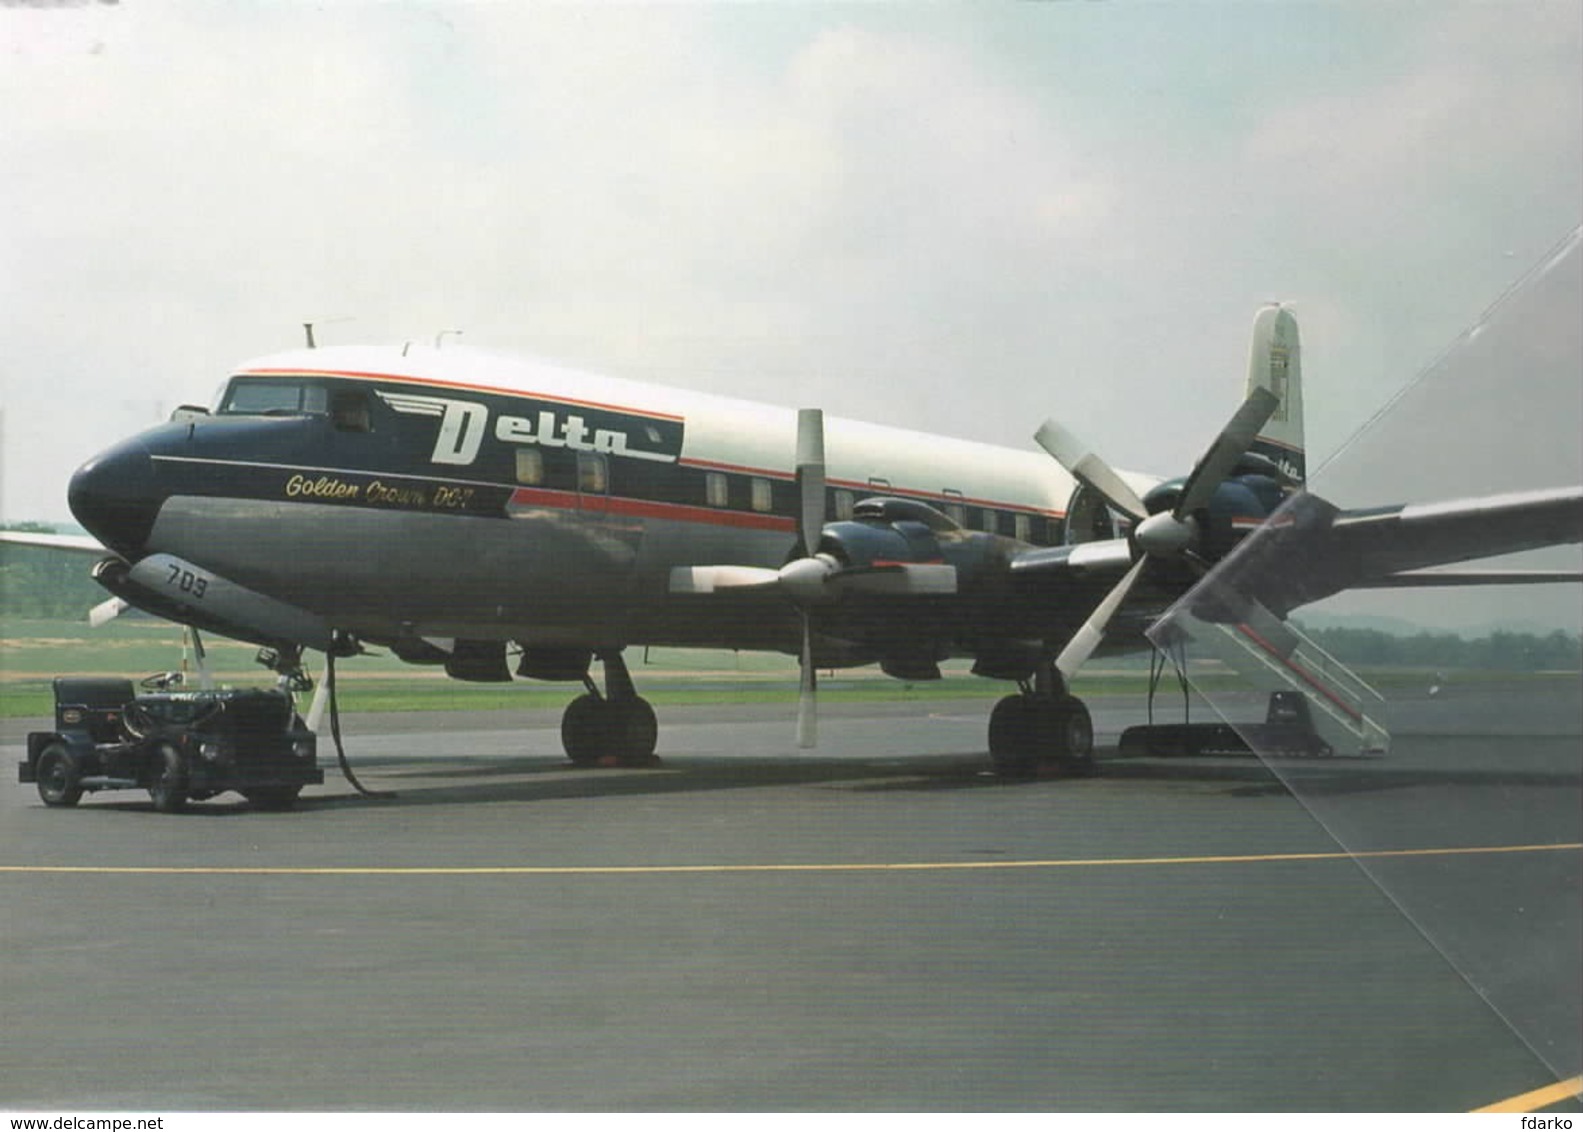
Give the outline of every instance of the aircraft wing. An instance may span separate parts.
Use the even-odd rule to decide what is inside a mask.
[[[1430,569],[1541,548],[1583,542],[1583,486],[1518,492],[1424,504],[1412,504],[1344,511],[1316,496],[1300,493],[1230,556],[1225,565],[1234,589],[1283,617],[1294,608],[1354,588],[1566,582],[1583,581],[1583,573],[1568,571],[1444,570]]]
[[[0,543],[61,551],[104,559],[114,554],[92,536],[20,531],[0,531]],[[89,612],[89,623],[96,628],[102,626],[131,608],[128,602],[118,597],[112,597],[97,605]]]
[[[68,535],[18,531],[0,531],[0,542],[12,544],[60,550],[69,552],[102,556],[112,553],[102,543],[88,535]]]

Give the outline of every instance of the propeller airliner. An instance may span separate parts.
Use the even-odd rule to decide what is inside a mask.
[[[1488,572],[1453,577],[1424,568],[1583,539],[1583,487],[1346,512],[1305,494],[1302,389],[1297,320],[1278,304],[1256,315],[1245,400],[1187,475],[1167,478],[1115,470],[1066,428],[1048,421],[1027,452],[618,379],[466,348],[340,347],[295,350],[236,366],[212,410],[190,408],[92,458],[72,476],[67,502],[90,537],[8,536],[98,554],[92,575],[120,602],[192,627],[267,647],[283,677],[298,672],[306,649],[347,657],[371,645],[466,681],[557,680],[583,686],[563,714],[564,751],[575,764],[650,761],[657,745],[656,713],[632,683],[623,650],[646,645],[776,651],[800,657],[799,745],[814,743],[815,670],[870,664],[908,682],[938,678],[943,659],[970,658],[974,674],[1014,685],[988,718],[988,754],[1003,774],[1092,770],[1094,745],[1090,713],[1067,683],[1093,654],[1149,648],[1143,631],[1256,529],[1304,565],[1263,571],[1240,608],[1203,614],[1241,627],[1307,697],[1336,699],[1296,662],[1289,611],[1353,586],[1558,580]]]

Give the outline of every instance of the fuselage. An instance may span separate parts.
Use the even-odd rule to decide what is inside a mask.
[[[169,423],[134,437],[85,465],[72,483],[71,504],[84,526],[131,562],[155,553],[176,556],[274,599],[315,612],[363,639],[456,638],[515,640],[528,645],[667,644],[786,649],[796,640],[795,614],[725,601],[696,602],[667,593],[675,567],[716,563],[776,568],[797,552],[796,410],[631,381],[468,349],[345,347],[287,352],[237,367],[212,414]],[[1076,484],[1045,455],[830,417],[826,424],[826,519],[845,520],[861,498],[887,496],[927,502],[968,531],[990,533],[1012,551],[1067,541],[1066,511]],[[1156,480],[1132,476],[1140,492]]]

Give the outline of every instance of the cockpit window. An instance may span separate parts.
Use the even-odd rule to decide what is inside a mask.
[[[236,378],[230,383],[219,412],[225,414],[274,415],[321,414],[328,412],[328,391],[322,383],[312,381]]]
[[[337,430],[348,432],[368,432],[371,428],[371,419],[368,395],[361,390],[350,389],[335,392],[330,401],[330,408],[333,425]]]

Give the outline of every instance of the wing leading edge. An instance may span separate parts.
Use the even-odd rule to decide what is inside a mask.
[[[36,547],[85,554],[104,556],[112,553],[98,540],[86,535],[67,535],[20,531],[0,531],[0,542],[16,545]]]
[[[1431,569],[1519,552],[1583,542],[1583,485],[1436,502],[1344,511],[1307,492],[1297,494],[1224,562],[1221,583],[1283,617],[1293,609],[1353,588],[1503,584],[1583,581],[1583,574],[1563,571],[1439,571]]]

